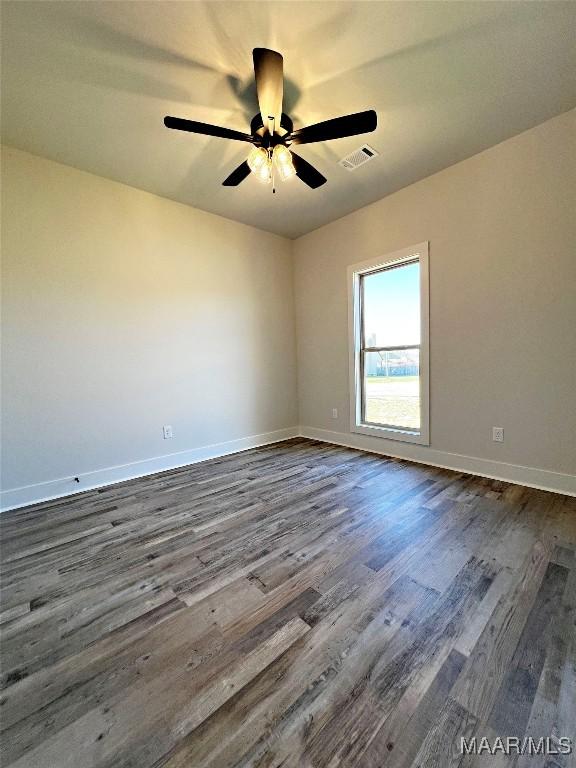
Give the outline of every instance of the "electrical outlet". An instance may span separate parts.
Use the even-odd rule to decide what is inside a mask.
[[[503,442],[504,440],[504,428],[502,427],[493,427],[492,432],[492,440],[496,442]]]
[[[173,435],[172,426],[168,425],[164,425],[166,426],[163,426],[163,438],[166,439],[172,439]]]
[[[337,408],[333,408],[332,411],[332,417],[333,419],[337,419],[338,417],[338,410]]]

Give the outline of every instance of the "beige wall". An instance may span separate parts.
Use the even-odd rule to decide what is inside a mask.
[[[300,426],[349,434],[349,405],[346,266],[429,239],[430,243],[431,419],[431,448],[356,436],[354,442],[397,455],[436,459],[439,451],[566,473],[576,473],[576,123],[574,111],[554,119],[301,238],[294,244]],[[505,442],[499,445],[491,440],[491,426],[504,426]],[[339,419],[331,419],[331,408],[338,408]],[[386,150],[382,154],[377,162],[386,164]]]
[[[5,490],[295,426],[297,422],[291,244],[285,239],[40,158],[7,147],[3,153],[3,483]],[[174,440],[162,440],[162,425],[173,425]]]

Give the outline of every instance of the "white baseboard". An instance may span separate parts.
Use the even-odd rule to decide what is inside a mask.
[[[382,439],[351,433],[346,433],[309,427],[300,427],[300,435],[307,438],[393,457],[504,481],[512,483],[572,496],[576,496],[576,476],[537,468],[528,467],[441,451],[424,446],[406,443],[393,452],[382,446]]]
[[[152,458],[118,466],[110,467],[78,475],[80,483],[76,482],[73,476],[7,490],[0,492],[0,510],[3,511],[51,500],[152,474],[193,464],[210,459],[281,441],[299,436],[299,428],[293,427],[252,436]]]
[[[67,496],[172,469],[185,466],[300,436],[324,442],[472,474],[576,497],[576,476],[545,470],[440,451],[423,446],[404,444],[393,452],[383,447],[378,438],[356,434],[339,432],[308,427],[293,427],[248,437],[89,472],[78,476],[80,482],[76,483],[73,476],[7,490],[0,492],[0,511],[22,507]]]

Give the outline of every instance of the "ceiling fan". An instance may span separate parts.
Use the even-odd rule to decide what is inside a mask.
[[[309,163],[290,148],[294,145],[306,144],[351,136],[371,132],[377,127],[377,115],[373,109],[328,120],[306,127],[294,130],[293,123],[289,116],[282,112],[283,90],[283,57],[277,52],[264,48],[254,48],[253,55],[256,87],[260,113],[252,117],[249,134],[226,128],[170,116],[164,117],[164,125],[172,129],[246,142],[253,144],[247,159],[223,181],[223,186],[238,186],[252,171],[262,183],[274,182],[276,171],[283,181],[295,175],[314,190],[326,182],[326,178]]]

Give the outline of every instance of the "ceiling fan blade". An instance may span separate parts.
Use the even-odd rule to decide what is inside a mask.
[[[167,128],[194,133],[217,137],[249,142],[253,141],[251,135],[230,129],[213,125],[169,116],[164,117],[164,124]]]
[[[238,186],[250,173],[250,169],[246,160],[241,165],[236,168],[223,182],[223,186]]]
[[[291,151],[293,163],[297,176],[312,189],[315,189],[326,183],[327,179],[309,163],[303,158]]]
[[[254,48],[253,53],[253,58],[257,93],[260,111],[264,127],[268,129],[271,118],[275,120],[274,126],[276,131],[280,131],[280,123],[282,111],[283,91],[283,57],[277,52],[264,48]]]
[[[296,130],[291,134],[290,139],[294,144],[304,144],[341,138],[371,132],[377,127],[377,116],[375,110],[366,111],[332,119]]]

